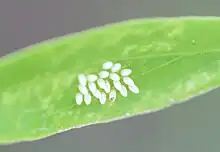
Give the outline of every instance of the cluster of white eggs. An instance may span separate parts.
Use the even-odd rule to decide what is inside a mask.
[[[130,69],[121,69],[121,64],[119,63],[114,63],[110,61],[106,61],[102,66],[102,69],[97,75],[93,74],[86,75],[82,74],[79,74],[78,77],[79,84],[78,87],[79,92],[77,93],[75,98],[76,102],[77,105],[81,105],[84,101],[86,105],[90,104],[92,100],[92,96],[93,96],[98,99],[101,104],[105,104],[107,100],[107,99],[113,102],[116,100],[116,94],[117,90],[123,97],[127,97],[128,93],[127,94],[128,90],[129,90],[134,93],[138,94],[139,93],[139,89],[134,82],[130,77],[131,72],[133,71]]]

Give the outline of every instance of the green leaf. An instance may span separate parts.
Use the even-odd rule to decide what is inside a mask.
[[[39,139],[70,129],[96,123],[101,123],[149,112],[160,110],[176,103],[180,103],[190,98],[210,90],[219,86],[220,82],[220,18],[214,17],[183,17],[179,18],[143,19],[132,20],[97,28],[56,39],[43,42],[23,49],[10,55],[0,58],[0,143],[7,143]],[[131,68],[132,72],[131,76],[141,91],[139,94],[128,92],[128,97],[122,97],[118,92],[116,101],[112,103],[108,101],[103,106],[93,97],[92,102],[88,107],[86,104],[76,105],[75,100],[75,95],[77,91],[77,74],[82,73],[86,74],[93,73],[97,73],[101,70],[102,64],[106,61],[120,62],[124,68]]]

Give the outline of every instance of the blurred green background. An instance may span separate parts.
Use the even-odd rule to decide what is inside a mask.
[[[113,122],[108,124],[101,124],[73,130],[41,140],[27,143],[20,143],[4,146],[0,146],[0,152],[82,152],[144,152],[220,152],[220,124],[219,120],[220,110],[220,105],[219,96],[220,88],[201,96],[197,97],[183,104],[180,104],[159,112],[135,117],[120,121]],[[41,41],[94,27],[110,23],[134,18],[157,17],[194,16],[220,16],[220,11],[219,7],[220,1],[211,0],[207,1],[203,0],[187,0],[183,1],[179,0],[36,0],[1,0],[0,5],[0,56],[13,51]]]

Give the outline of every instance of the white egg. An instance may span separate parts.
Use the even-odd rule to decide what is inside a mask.
[[[113,62],[109,61],[107,61],[102,65],[102,69],[107,70],[111,69],[113,65]]]
[[[91,102],[91,96],[88,92],[88,94],[84,95],[84,100],[87,105],[89,105]]]
[[[97,90],[92,94],[98,99],[102,98],[101,97],[101,92],[98,90]]]
[[[101,104],[105,104],[106,100],[106,95],[103,91],[101,94],[101,96],[100,100],[99,100]]]
[[[120,91],[121,90],[121,86],[122,86],[120,81],[113,81],[113,84],[116,89]]]
[[[88,90],[87,87],[82,85],[78,85],[78,88],[81,93],[85,95],[86,94],[88,94]]]
[[[120,72],[123,77],[128,76],[132,73],[132,70],[130,69],[122,69],[124,70],[120,70],[122,71]]]
[[[102,89],[104,89],[106,87],[105,80],[100,78],[97,80],[97,82],[98,86]]]
[[[99,77],[103,79],[108,77],[109,76],[109,72],[107,71],[102,71],[99,73]]]
[[[93,82],[97,80],[98,78],[96,75],[92,74],[91,74],[87,76],[87,80],[90,82]]]
[[[85,86],[87,84],[87,80],[85,75],[83,74],[78,74],[78,78],[79,84]]]
[[[109,94],[109,100],[113,102],[116,100],[116,90],[112,89]]]
[[[110,75],[110,79],[112,79],[114,81],[119,81],[120,80],[120,76],[116,73],[111,73]]]
[[[139,93],[139,88],[134,84],[135,85],[128,86],[129,90],[134,93],[137,94]]]
[[[130,86],[134,85],[134,81],[129,77],[123,77],[123,82],[129,86]]]
[[[93,93],[94,92],[95,92],[97,88],[96,89],[96,84],[93,82],[89,82],[88,85],[89,90]]]
[[[75,98],[76,102],[77,105],[81,105],[83,101],[83,95],[81,93],[77,93]]]
[[[121,64],[120,63],[116,63],[116,65],[115,63],[111,69],[112,72],[118,72],[121,68]]]
[[[108,80],[105,80],[106,87],[104,89],[106,93],[109,93],[111,88],[110,84]]]
[[[123,84],[121,87],[121,90],[119,91],[123,97],[127,97],[127,89]]]

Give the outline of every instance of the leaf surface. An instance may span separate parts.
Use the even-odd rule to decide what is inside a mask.
[[[16,52],[0,58],[0,143],[7,143],[39,139],[70,129],[92,124],[106,122],[140,114],[160,110],[176,103],[180,103],[190,98],[214,88],[218,87],[220,83],[220,18],[214,17],[182,17],[176,18],[140,19],[122,22],[104,26],[50,40],[22,49]],[[135,94],[128,91],[128,97],[122,97],[118,91],[116,102],[107,101],[103,106],[93,97],[92,102],[88,107],[86,104],[76,105],[75,100],[75,94],[78,92],[77,87],[78,83],[77,78],[77,74],[82,73],[86,74],[97,73],[101,70],[102,64],[106,61],[111,61],[121,63],[123,68],[129,68],[133,70],[131,76],[140,90],[140,94]]]

